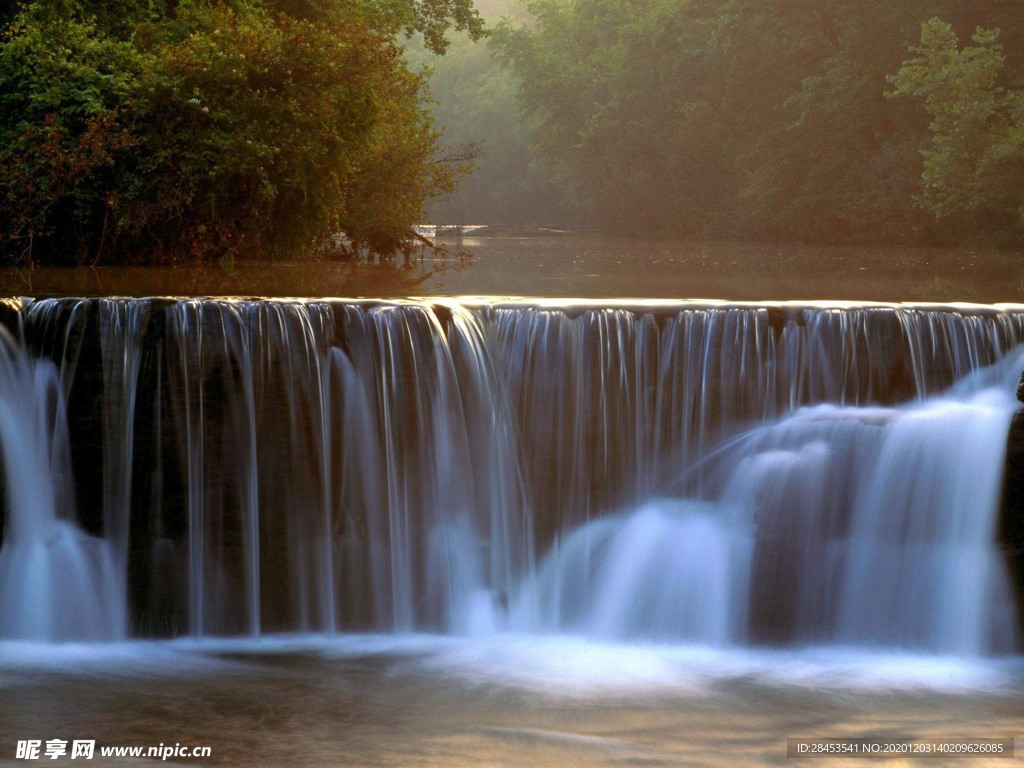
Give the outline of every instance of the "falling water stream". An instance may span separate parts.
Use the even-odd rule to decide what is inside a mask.
[[[2,441],[7,518],[4,531],[4,544],[0,551],[0,637],[44,641],[92,641],[116,639],[121,633],[125,608],[124,592],[117,580],[115,557],[109,542],[86,535],[76,526],[70,500],[68,450],[64,400],[56,370],[50,362],[32,360],[6,331],[0,330],[0,437]]]
[[[9,303],[0,345],[0,412],[5,504],[0,569],[0,638],[54,641],[358,632],[569,636],[624,643],[686,643],[714,647],[835,645],[978,656],[1015,650],[1016,592],[997,539],[1004,459],[1017,379],[1023,367],[1024,311],[987,307],[734,305],[671,302],[603,305],[438,300],[427,302],[60,299]]]

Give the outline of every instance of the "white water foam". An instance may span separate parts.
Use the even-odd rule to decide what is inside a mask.
[[[700,695],[729,682],[865,693],[940,693],[1002,695],[1018,693],[1024,683],[1024,665],[1019,658],[990,659],[880,652],[830,646],[780,650],[725,649],[699,645],[605,643],[571,636],[494,635],[484,639],[412,634],[408,635],[344,635],[331,638],[308,635],[279,635],[256,640],[249,638],[129,642],[108,644],[52,644],[0,641],[0,680],[5,684],[33,681],[35,673],[115,675],[137,677],[258,673],[261,660],[284,655],[301,655],[322,670],[323,677],[343,679],[350,662],[381,658],[387,662],[385,677],[413,675],[468,685],[519,690],[540,696],[574,698],[680,696]]]
[[[8,517],[0,557],[0,638],[52,641],[66,640],[97,641],[118,639],[123,629],[124,603],[109,542],[84,534],[69,518],[70,500],[63,495],[70,474],[64,403],[55,367],[50,362],[36,361],[4,329],[0,329],[0,431]]]

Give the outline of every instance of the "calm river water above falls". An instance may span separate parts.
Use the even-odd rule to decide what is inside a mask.
[[[497,237],[443,241],[454,252],[461,247],[471,260],[452,255],[420,261],[407,268],[355,267],[337,263],[255,264],[203,267],[0,270],[0,293],[7,295],[85,295],[108,296],[197,295],[389,297],[479,295],[596,298],[702,298],[750,301],[779,300],[925,301],[1016,302],[1024,300],[1024,256],[1019,251],[929,248],[819,247],[784,244],[743,244],[621,240],[566,236],[521,238]]]
[[[928,248],[821,247],[787,244],[693,243],[565,238],[464,238],[464,248],[477,258],[466,269],[440,276],[423,287],[430,293],[569,297],[704,298],[752,301],[769,300],[941,301],[1018,302],[1024,297],[1024,257],[1016,251]]]

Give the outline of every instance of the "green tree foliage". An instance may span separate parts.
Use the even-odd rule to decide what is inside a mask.
[[[887,76],[901,67],[909,43],[919,36],[922,23],[939,14],[956,27],[1001,26],[1007,48],[1006,79],[1024,75],[1024,17],[1016,0],[860,0],[524,0],[532,19],[500,25],[492,41],[520,84],[519,95],[533,123],[532,146],[559,185],[590,220],[617,231],[727,237],[765,237],[825,241],[916,241],[950,234],[913,204],[920,187],[922,151],[930,139],[926,118],[911,100],[886,99]],[[996,111],[1008,117],[1014,108],[1004,102]],[[1011,165],[1004,165],[1004,178],[1011,178]]]
[[[6,32],[0,53],[0,248],[8,261],[33,258],[62,262],[203,258],[222,256],[290,256],[334,243],[342,233],[351,248],[365,247],[386,255],[402,247],[428,196],[451,189],[460,169],[440,155],[424,100],[424,79],[408,68],[397,36],[403,31],[422,30],[431,46],[441,50],[448,26],[479,34],[479,23],[469,0],[367,2],[348,0],[303,5],[303,0],[232,2],[121,0],[111,3],[38,0],[25,6]]]
[[[972,38],[975,45],[962,47],[952,25],[936,18],[922,25],[920,45],[910,49],[918,56],[905,62],[899,72],[889,79],[895,87],[890,96],[908,95],[921,99],[930,118],[931,145],[922,151],[924,158],[922,206],[938,218],[981,212],[1005,218],[1007,227],[1024,227],[1024,95],[1000,85],[1006,64],[998,30],[977,29]]]
[[[734,71],[735,94],[732,103],[748,105],[730,154],[737,158],[738,191],[733,217],[760,234],[813,241],[914,240],[922,223],[911,205],[922,126],[914,111],[884,98],[885,77],[902,58],[908,34],[918,26],[922,3],[886,4],[876,0],[853,3],[781,0],[777,6],[735,2],[736,11],[722,27],[719,66]]]
[[[131,45],[102,36],[93,23],[79,21],[36,6],[14,23],[0,57],[0,243],[9,256],[29,255],[37,246],[83,258],[93,244],[100,247],[115,185],[114,160],[135,143],[119,112],[129,98],[142,68],[142,59]]]
[[[522,83],[520,94],[533,128],[534,147],[575,208],[606,227],[629,234],[648,231],[700,232],[715,206],[721,187],[729,182],[721,168],[721,146],[713,139],[724,129],[717,104],[705,91],[705,83],[700,81],[699,38],[708,32],[678,13],[682,2],[647,2],[531,0],[526,4],[535,21],[528,25],[501,24],[495,33],[494,46]]]
[[[267,6],[273,11],[299,19],[336,22],[343,24],[358,19],[368,22],[377,29],[392,32],[402,30],[408,37],[419,33],[423,37],[426,47],[435,54],[444,54],[449,44],[449,31],[464,32],[474,41],[484,35],[484,21],[474,6],[473,0],[267,0]],[[120,0],[124,2],[137,2],[137,0]]]

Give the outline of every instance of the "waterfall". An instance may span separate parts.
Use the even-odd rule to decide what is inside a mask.
[[[723,502],[749,510],[759,535],[752,561],[754,589],[768,587],[759,605],[759,625],[785,632],[791,639],[914,648],[977,655],[1001,640],[1005,648],[1014,634],[1005,564],[995,546],[1006,437],[1017,403],[1011,394],[1024,358],[1015,354],[1002,363],[979,372],[971,386],[896,408],[811,406],[775,423],[750,430],[714,458],[724,479]]]
[[[996,538],[1004,459],[1024,331],[1024,312],[1009,308],[963,307],[743,305],[684,303],[582,305],[535,302],[60,299],[12,304],[12,335],[4,336],[0,361],[5,507],[0,567],[0,637],[63,639],[347,632],[566,633],[633,642],[840,644],[974,655],[1013,648],[1016,594]]]
[[[3,456],[6,520],[3,545],[0,549],[0,637],[28,640],[110,640],[119,637],[123,629],[123,602],[110,543],[84,534],[70,518],[63,492],[69,479],[64,399],[55,367],[47,361],[34,361],[5,329],[0,329],[0,446]]]
[[[735,642],[743,635],[746,618],[746,597],[752,536],[749,524],[743,520],[742,509],[691,501],[658,500],[622,517],[595,521],[575,531],[545,559],[535,578],[527,583],[512,613],[514,628],[526,632],[571,632],[611,640],[691,641],[719,645]]]

